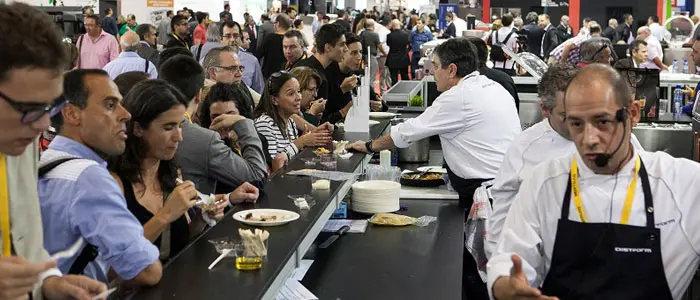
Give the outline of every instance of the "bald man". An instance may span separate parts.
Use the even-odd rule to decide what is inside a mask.
[[[141,47],[140,38],[136,32],[130,30],[121,36],[119,41],[122,51],[116,59],[108,63],[103,69],[108,73],[109,77],[113,80],[118,76],[124,73],[134,71],[141,71],[149,74],[150,79],[155,79],[159,76],[157,70],[154,64],[146,59],[140,57],[136,51]]]
[[[647,44],[648,52],[648,56],[647,61],[641,64],[638,68],[646,68],[653,69],[668,70],[667,66],[663,64],[663,52],[662,47],[659,40],[655,36],[651,34],[651,29],[647,26],[643,26],[638,29],[637,34],[637,39],[645,41]]]
[[[577,152],[541,163],[526,176],[506,219],[496,253],[488,263],[488,289],[496,299],[667,299],[681,299],[698,268],[700,243],[700,219],[691,217],[700,214],[700,203],[697,198],[700,181],[700,164],[686,159],[675,158],[663,152],[648,152],[634,148],[630,142],[633,128],[640,115],[640,106],[632,101],[627,80],[609,65],[593,64],[581,69],[567,88],[565,105],[567,129]]]

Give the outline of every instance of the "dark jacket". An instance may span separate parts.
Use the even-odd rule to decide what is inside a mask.
[[[616,68],[627,69],[631,68],[635,68],[633,61],[632,62],[633,58],[629,57],[627,58],[621,59],[616,62],[614,66]]]
[[[448,25],[442,36],[443,38],[456,37],[456,28],[453,22],[449,25]]]
[[[253,25],[255,26],[255,32],[248,26],[250,25],[245,25],[244,29],[248,34],[250,38],[250,47],[247,51],[254,55],[255,55],[257,47],[258,36],[255,35],[255,33],[259,33],[259,29],[257,25]]]
[[[173,39],[172,37],[165,46],[165,48],[179,47],[183,47],[189,50],[192,45],[192,41],[188,38],[184,38],[176,37],[174,33],[173,35]]]
[[[569,32],[569,28],[563,25],[564,24],[560,24],[555,28],[559,31],[561,42],[563,42],[573,37],[573,34]]]
[[[410,62],[408,54],[408,47],[410,43],[410,37],[408,32],[404,30],[393,30],[387,37],[387,44],[390,49],[386,61],[386,65],[390,68],[405,68],[409,66]]]
[[[283,49],[283,35],[275,33],[267,35],[261,47],[256,52],[256,56],[261,63],[263,76],[266,80],[271,75],[280,70],[280,67],[285,61]]]
[[[540,53],[542,42],[542,38],[544,34],[544,30],[543,30],[535,23],[531,23],[523,26],[523,31],[525,31],[527,38],[527,51],[540,57]]]
[[[140,42],[140,46],[138,50],[137,49],[137,54],[141,57],[149,61],[155,65],[156,66],[160,65],[159,64],[159,58],[160,58],[158,50],[153,48],[145,42]]]
[[[561,39],[561,31],[557,30],[553,25],[544,33],[544,38],[542,42],[543,56],[544,59],[548,59],[551,51],[553,50],[563,42]]]
[[[619,25],[616,29],[617,35],[617,39],[613,42],[616,43],[621,40],[623,40],[626,44],[631,33],[634,37],[634,34],[629,24],[624,23]]]
[[[617,42],[619,39],[618,34],[617,36],[617,31],[613,28],[609,26],[603,30],[602,35],[604,37],[608,39],[613,42]]]
[[[343,19],[338,19],[333,23],[341,25],[346,31],[346,33],[354,33],[349,22]]]
[[[116,21],[113,17],[106,17],[102,22],[102,29],[106,32],[112,35],[117,35],[119,30],[118,29]]]
[[[258,27],[258,33],[256,47],[256,51],[262,47],[262,44],[266,37],[267,36],[275,33],[275,29],[273,24],[269,21],[264,21],[266,22],[262,25]]]

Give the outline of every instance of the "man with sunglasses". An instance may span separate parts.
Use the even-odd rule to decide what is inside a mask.
[[[190,50],[192,43],[189,37],[189,28],[188,23],[186,17],[179,15],[175,15],[171,20],[172,38],[168,42],[164,48],[178,47],[182,47]]]
[[[595,64],[583,68],[570,83],[565,96],[566,123],[570,137],[578,151],[539,164],[524,180],[506,219],[496,253],[488,262],[488,287],[495,299],[632,299],[681,299],[698,268],[700,243],[700,219],[693,217],[700,214],[697,189],[700,184],[700,165],[687,159],[675,158],[663,152],[648,152],[634,148],[631,142],[632,130],[640,116],[640,105],[632,101],[627,80],[609,65]]]
[[[53,23],[41,12],[25,4],[15,3],[11,5],[0,4],[0,28],[15,28],[6,33],[0,43],[0,119],[0,204],[0,299],[89,299],[107,289],[105,285],[84,276],[62,275],[44,248],[44,238],[39,198],[37,192],[37,171],[38,167],[37,136],[50,126],[50,117],[58,113],[65,102],[61,96],[63,78],[62,74],[68,63],[66,57],[57,54],[62,53],[63,45]]]

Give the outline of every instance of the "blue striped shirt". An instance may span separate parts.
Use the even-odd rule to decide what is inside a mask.
[[[139,56],[136,52],[130,51],[126,51],[119,54],[118,58],[110,62],[103,68],[109,75],[110,79],[114,80],[118,76],[124,73],[134,71],[141,71],[149,74],[150,79],[158,79],[158,74],[157,69],[153,63]],[[148,64],[148,67],[145,65]]]
[[[40,166],[62,157],[76,157],[83,158],[66,162],[58,166],[39,180],[39,194],[42,216],[45,249],[51,254],[67,249],[81,237],[87,242],[97,247],[99,253],[96,259],[85,268],[84,274],[89,277],[107,283],[107,272],[110,267],[122,278],[128,280],[132,279],[146,268],[158,260],[160,250],[144,237],[143,228],[139,222],[128,209],[120,188],[107,169],[107,163],[96,153],[86,146],[63,136],[57,136],[41,156]],[[67,273],[79,254],[78,252],[73,258],[59,260],[58,267],[63,273]]]

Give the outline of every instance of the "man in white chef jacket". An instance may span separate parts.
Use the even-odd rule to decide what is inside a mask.
[[[435,67],[435,78],[438,91],[443,92],[425,112],[414,118],[392,127],[391,132],[373,141],[352,143],[349,147],[354,150],[369,153],[397,147],[402,148],[408,147],[412,143],[435,135],[439,135],[451,185],[459,192],[460,206],[467,209],[472,205],[474,191],[482,182],[494,179],[510,143],[521,130],[519,118],[512,96],[499,84],[478,73],[478,61],[475,46],[466,39],[450,39],[435,48],[432,60]],[[464,268],[465,293],[468,299],[478,299],[487,298],[485,287],[476,270],[476,265],[469,253],[465,251]]]
[[[565,100],[566,120],[570,136],[576,146],[577,152],[539,164],[524,181],[506,219],[496,253],[488,263],[488,290],[495,299],[631,299],[681,299],[698,266],[700,245],[700,205],[695,188],[700,186],[700,164],[684,159],[674,158],[663,152],[652,153],[634,149],[630,142],[632,128],[640,115],[640,106],[631,101],[629,88],[623,77],[608,65],[595,64],[583,68],[574,78],[568,88]]]
[[[490,190],[492,198],[492,213],[489,218],[488,234],[486,240],[486,253],[489,257],[496,248],[506,218],[511,205],[517,196],[521,184],[535,166],[547,160],[576,152],[574,141],[570,140],[564,107],[564,98],[568,86],[578,69],[570,65],[558,64],[550,67],[542,77],[538,86],[538,93],[542,114],[546,118],[519,134],[511,144]],[[644,150],[633,133],[631,139],[632,146],[636,149]]]

